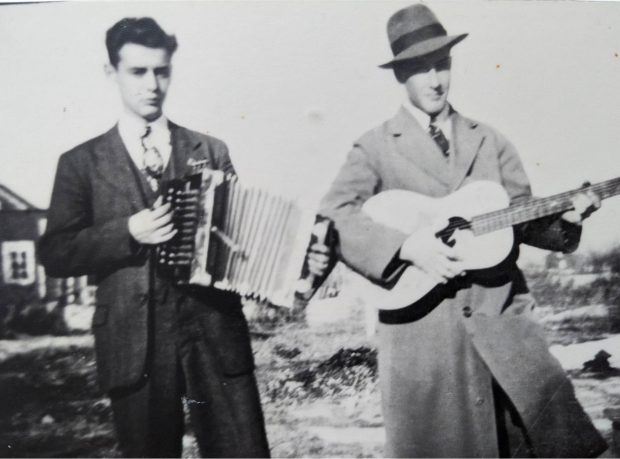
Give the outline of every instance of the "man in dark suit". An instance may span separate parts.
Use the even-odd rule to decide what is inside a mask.
[[[159,192],[161,181],[185,175],[196,162],[206,163],[207,167],[234,173],[226,145],[218,139],[183,128],[167,120],[161,111],[170,81],[172,56],[177,46],[176,37],[167,35],[152,18],[125,18],[108,30],[105,38],[110,60],[105,72],[117,84],[124,108],[118,124],[107,132],[80,145],[62,155],[59,161],[49,213],[47,230],[40,242],[41,259],[49,274],[58,277],[88,275],[95,277],[98,288],[93,326],[100,387],[110,395],[119,444],[124,455],[134,457],[177,457],[181,455],[184,429],[183,397],[185,396],[201,455],[221,457],[265,457],[269,455],[262,412],[254,374],[254,364],[247,325],[238,295],[207,288],[181,288],[157,275],[153,258],[155,246],[171,239],[178,232],[171,222],[171,208],[162,204]]]
[[[573,388],[557,360],[549,353],[543,332],[531,317],[534,301],[516,264],[518,248],[498,267],[483,273],[465,271],[458,245],[452,248],[434,235],[442,227],[422,229],[411,233],[402,230],[404,217],[416,211],[410,207],[393,210],[391,225],[373,220],[361,208],[372,196],[387,190],[407,190],[436,199],[450,194],[469,183],[482,180],[499,183],[513,202],[532,198],[529,183],[516,149],[495,129],[465,117],[448,104],[452,47],[465,38],[466,34],[449,36],[432,11],[422,3],[399,10],[388,21],[388,33],[395,58],[382,67],[392,69],[408,96],[395,116],[359,138],[323,201],[321,213],[335,221],[344,262],[379,285],[395,280],[405,267],[414,266],[439,285],[426,296],[406,309],[379,312],[378,339],[378,361],[388,457],[485,457],[535,455],[542,457],[593,456],[605,450],[605,443],[575,398]],[[517,241],[552,250],[573,251],[579,243],[581,220],[599,205],[598,197],[583,193],[575,196],[573,211],[516,227]]]

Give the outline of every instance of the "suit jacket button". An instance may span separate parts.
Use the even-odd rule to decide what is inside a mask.
[[[464,306],[462,310],[464,317],[468,318],[471,317],[472,313],[472,310],[470,306]]]

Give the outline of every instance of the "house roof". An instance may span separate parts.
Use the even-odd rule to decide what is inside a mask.
[[[0,210],[39,210],[38,208],[27,201],[12,191],[4,185],[0,184]]]

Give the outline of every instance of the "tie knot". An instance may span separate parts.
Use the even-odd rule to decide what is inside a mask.
[[[148,125],[145,128],[143,133],[140,139],[140,141],[144,150],[148,150],[149,149],[154,148],[154,138],[152,126]]]
[[[144,128],[144,133],[142,134],[141,139],[144,139],[149,136],[152,130],[152,129],[150,125],[146,125],[145,130]]]

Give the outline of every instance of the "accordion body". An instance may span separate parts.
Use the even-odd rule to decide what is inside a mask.
[[[171,204],[173,211],[173,222],[178,232],[172,240],[158,247],[157,260],[159,272],[180,284],[208,286],[236,292],[242,296],[284,307],[300,306],[307,302],[326,277],[333,263],[320,278],[310,273],[307,259],[310,246],[317,241],[333,247],[334,229],[330,220],[302,210],[295,202],[254,187],[246,187],[239,182],[236,176],[205,168],[182,179],[176,179],[164,183],[162,189],[164,201]]]

